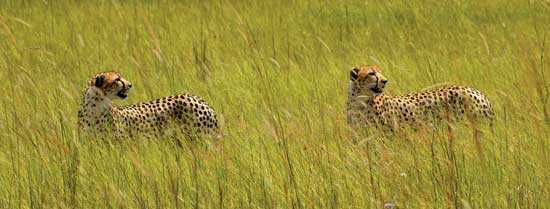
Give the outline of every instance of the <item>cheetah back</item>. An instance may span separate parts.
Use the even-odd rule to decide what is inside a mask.
[[[116,125],[130,134],[141,133],[161,133],[166,129],[175,126],[182,128],[188,135],[193,132],[206,133],[213,133],[217,132],[218,126],[218,122],[214,110],[202,99],[196,96],[185,94],[166,97],[149,102],[137,104],[120,108],[118,113]]]
[[[391,97],[385,101],[382,115],[386,122],[397,120],[408,122],[429,121],[435,118],[439,119],[450,116],[454,118],[464,115],[476,118],[493,118],[494,114],[491,103],[483,93],[473,88],[465,86],[446,86],[430,90],[412,93],[402,96]]]

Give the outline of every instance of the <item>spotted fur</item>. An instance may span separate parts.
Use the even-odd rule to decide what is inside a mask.
[[[147,136],[158,136],[166,134],[170,130],[176,130],[188,136],[194,136],[197,134],[209,134],[217,137],[218,129],[218,122],[215,111],[202,99],[196,96],[186,94],[174,95],[148,102],[125,106],[117,106],[112,104],[112,100],[119,99],[125,99],[127,96],[132,84],[115,71],[95,74],[90,80],[84,93],[84,98],[78,113],[79,121],[79,127],[84,131],[95,134],[104,134],[109,132],[118,137]]]
[[[471,87],[454,85],[449,85],[435,88],[423,91],[410,93],[402,96],[391,96],[383,93],[388,81],[381,73],[380,67],[374,66],[362,66],[353,69],[350,73],[349,95],[348,96],[347,109],[348,123],[353,124],[363,124],[389,127],[393,129],[402,127],[406,125],[432,124],[434,121],[444,119],[458,119],[466,117],[474,119],[492,119],[494,115],[493,109],[491,103],[483,93]]]

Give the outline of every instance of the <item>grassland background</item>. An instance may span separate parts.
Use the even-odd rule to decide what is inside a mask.
[[[550,2],[519,0],[442,1],[434,0],[412,1],[180,1],[30,1],[2,0],[0,6],[0,208],[382,208],[384,203],[393,203],[402,208],[550,208],[550,137],[549,100]],[[363,63],[380,65],[389,81],[388,94],[399,94],[446,82],[471,85],[485,92],[495,104],[497,119],[493,133],[486,129],[482,140],[474,140],[468,127],[457,126],[451,136],[444,130],[383,137],[376,130],[367,134],[350,130],[345,121],[345,106],[348,74],[351,67]],[[116,104],[129,104],[181,92],[191,92],[205,98],[221,115],[225,139],[217,144],[190,142],[183,148],[177,148],[168,140],[148,140],[138,139],[111,144],[81,136],[76,127],[76,115],[85,83],[92,73],[114,69],[119,71],[135,85],[129,98]]]

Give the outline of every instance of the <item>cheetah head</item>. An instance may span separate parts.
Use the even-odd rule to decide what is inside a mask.
[[[376,66],[371,66],[366,65],[362,66],[353,68],[350,72],[350,94],[353,96],[360,96],[358,95],[367,96],[371,96],[378,95],[382,93],[388,81],[381,73],[380,67]]]
[[[89,88],[93,88],[95,90],[101,95],[106,97],[110,99],[123,99],[127,98],[129,90],[132,86],[132,84],[121,76],[118,72],[104,72],[96,74],[89,80],[88,84]]]

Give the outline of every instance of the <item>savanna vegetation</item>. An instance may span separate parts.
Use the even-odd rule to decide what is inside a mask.
[[[0,208],[381,208],[395,205],[399,208],[550,208],[550,58],[550,1],[515,0],[443,1],[439,0],[295,1],[200,1],[73,1],[69,0],[41,1],[2,0],[0,8]],[[121,106],[187,91],[205,98],[221,116],[224,139],[217,142],[206,140],[186,141],[181,148],[168,139],[98,140],[81,133],[76,126],[78,109],[86,82],[93,73],[109,70],[119,70],[134,86],[127,100],[115,102]],[[387,94],[400,94],[443,83],[470,85],[485,92],[495,105],[496,121],[492,128],[483,127],[481,138],[473,137],[471,127],[466,124],[450,124],[434,130],[413,131],[403,134],[388,134],[372,129],[353,130],[346,123],[345,108],[349,70],[359,64],[379,64],[389,81]]]

